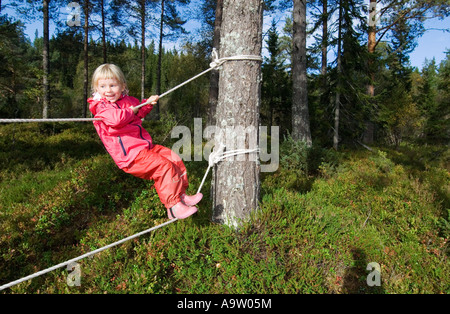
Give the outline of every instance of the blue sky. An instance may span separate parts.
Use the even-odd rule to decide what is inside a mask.
[[[450,49],[450,17],[443,20],[433,19],[425,22],[425,28],[429,30],[422,36],[418,40],[418,44],[414,51],[410,55],[410,59],[411,65],[421,69],[426,59],[432,60],[434,57],[438,65],[445,57],[445,51]],[[42,36],[42,23],[38,21],[26,25],[26,32],[31,40],[34,40],[36,31],[38,31],[39,36]],[[193,22],[189,22],[194,29],[198,23]],[[270,25],[271,16],[266,21],[265,25]],[[11,10],[5,9],[3,13],[11,14]],[[448,29],[449,31],[445,32],[436,29]],[[173,47],[173,44],[169,44],[168,47]],[[284,20],[279,22],[284,24]],[[50,27],[54,30],[54,25]]]
[[[436,19],[427,21],[425,23],[425,28],[430,30],[426,32],[423,36],[418,39],[418,45],[414,51],[410,55],[411,65],[415,66],[421,69],[426,58],[430,60],[434,57],[438,65],[445,57],[445,51],[450,49],[450,32],[445,32],[437,30],[434,30],[434,28],[444,29],[450,29],[450,17],[449,17],[441,21]]]

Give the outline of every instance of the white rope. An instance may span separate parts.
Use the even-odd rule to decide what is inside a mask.
[[[214,47],[212,53],[213,58],[213,62],[209,64],[211,68],[217,68],[221,66],[224,63],[228,61],[244,61],[242,60],[258,61],[262,62],[263,60],[261,56],[253,55],[235,55],[235,56],[219,58],[217,51]]]
[[[251,55],[237,55],[229,57],[219,58],[216,50],[214,47],[212,54],[213,58],[213,62],[210,63],[210,68],[200,73],[180,84],[165,92],[158,97],[162,98],[183,86],[193,81],[209,72],[214,69],[218,69],[222,64],[228,61],[244,61],[242,60],[258,61],[262,62],[263,60],[261,56]],[[14,123],[37,122],[76,122],[97,121],[101,121],[101,119],[93,118],[60,118],[56,119],[0,119],[0,123]],[[147,101],[135,107],[136,108],[140,108],[150,103],[150,100]]]
[[[223,151],[225,147],[221,144],[220,143],[219,147],[215,147],[214,151],[210,153],[209,157],[208,166],[204,176],[198,189],[197,192],[198,193],[200,192],[203,186],[207,176],[211,168],[217,163],[227,158],[238,155],[243,154],[259,153],[259,149],[258,148],[252,149],[242,149],[232,150],[224,152]]]
[[[100,248],[67,261],[35,273],[4,285],[0,286],[0,291],[23,282],[34,278],[62,267],[69,265],[69,264],[90,256],[94,255],[100,252],[123,243],[130,240],[165,226],[174,222],[178,220],[178,217],[156,226],[136,234],[128,237],[121,240]]]
[[[217,51],[214,47],[212,54],[213,58],[213,62],[210,63],[210,68],[202,72],[182,83],[167,91],[159,96],[159,98],[162,98],[183,86],[204,75],[214,69],[218,69],[222,64],[228,61],[240,61],[244,60],[259,61],[263,61],[262,56],[250,55],[238,55],[230,57],[219,58]],[[136,107],[137,108],[147,105],[150,101],[148,101]]]
[[[14,123],[43,122],[80,122],[97,121],[101,121],[101,119],[95,118],[57,118],[53,119],[0,119],[0,123]]]

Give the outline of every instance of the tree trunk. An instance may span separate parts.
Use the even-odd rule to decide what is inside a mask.
[[[369,103],[373,102],[375,92],[374,89],[374,80],[373,57],[375,52],[376,42],[376,8],[377,0],[370,0],[369,15],[368,40],[368,50],[369,54],[368,65],[369,74],[368,72],[369,79],[369,83],[367,87],[367,93],[369,97]],[[372,121],[368,120],[365,123],[365,129],[363,137],[363,142],[366,144],[372,144],[374,139],[374,125]]]
[[[85,14],[84,32],[84,82],[84,86],[83,105],[84,103],[83,110],[83,117],[87,117],[87,101],[89,93],[88,86],[88,79],[89,81],[88,74],[88,27],[89,5],[89,1],[87,0],[85,1],[84,16]]]
[[[105,19],[104,4],[104,0],[102,0],[101,3],[101,10],[102,28],[102,44],[103,62],[104,64],[107,63],[107,56],[106,37]]]
[[[256,148],[259,132],[259,114],[261,98],[261,65],[259,61],[244,60],[246,61],[229,61],[223,64],[223,68],[220,72],[216,130],[216,147],[221,144],[226,146],[225,151],[246,148]],[[213,221],[237,228],[244,221],[248,219],[251,212],[257,209],[260,189],[260,167],[256,160],[255,154],[251,154],[228,158],[217,164],[215,175],[215,190],[213,204]],[[261,55],[262,41],[262,18],[263,6],[261,0],[223,0],[223,13],[220,57],[225,57],[237,55]]]
[[[375,19],[376,6],[377,0],[370,0],[369,20],[368,35],[368,51],[370,56],[375,52],[376,42],[376,27],[374,17]],[[370,57],[369,59],[369,72],[370,82],[367,89],[369,97],[370,96],[374,96],[374,90],[373,81],[374,75],[373,70],[370,65],[374,63],[373,62]]]
[[[216,121],[216,110],[218,98],[219,86],[219,70],[212,70],[210,78],[209,103],[208,120],[208,125],[215,125]],[[220,52],[220,39],[222,18],[223,4],[223,0],[217,0],[215,16],[215,21],[213,43],[213,48]]]
[[[328,51],[328,0],[322,0],[322,31],[321,54],[322,52],[321,61],[321,86],[320,105],[325,111],[330,103],[329,85],[328,81],[327,68],[328,61],[327,57]]]
[[[162,45],[163,37],[164,15],[164,10],[165,0],[161,0],[161,17],[160,26],[159,47],[158,57],[157,74],[157,82],[156,91],[157,95],[161,95],[161,80],[162,58]],[[158,104],[154,107],[156,107],[155,110],[156,119],[159,120],[160,114],[160,103],[158,100]]]
[[[340,105],[341,83],[341,74],[342,70],[341,59],[341,52],[342,30],[342,1],[339,1],[339,12],[338,31],[338,35],[337,58],[337,84],[336,88],[335,109],[334,118],[333,147],[336,151],[338,150],[339,138],[339,132],[340,110]]]
[[[43,115],[42,113],[44,119],[49,117],[50,95],[49,78],[50,68],[49,70],[50,65],[49,56],[49,4],[50,0],[43,0],[43,94],[44,92],[43,99]]]
[[[308,107],[307,90],[306,56],[306,0],[294,0],[293,17],[293,41],[292,64],[293,93],[292,114],[292,139],[304,141],[309,145],[312,143],[311,138]]]
[[[322,0],[323,9],[322,16],[322,38],[321,51],[322,53],[321,74],[324,80],[324,85],[326,86],[327,63],[327,58],[328,36],[328,19],[327,4],[327,0]]]
[[[145,63],[145,23],[146,15],[145,0],[141,0],[141,100],[145,98],[145,70],[146,72]]]
[[[216,112],[218,99],[219,87],[219,70],[212,70],[210,78],[209,103],[208,117],[208,121],[207,125],[212,126],[216,124]],[[216,6],[215,17],[214,33],[213,42],[213,46],[219,53],[220,49],[220,41],[222,20],[223,4],[223,0],[217,0]],[[214,200],[215,186],[215,174],[216,170],[215,166],[212,170],[212,175],[210,191],[210,196],[211,200]]]

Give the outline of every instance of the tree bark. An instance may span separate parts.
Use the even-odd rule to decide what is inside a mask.
[[[85,15],[84,32],[84,79],[83,83],[84,83],[83,108],[83,117],[87,117],[87,101],[89,93],[88,86],[89,77],[88,76],[88,27],[89,5],[89,1],[85,0],[84,15]]]
[[[103,62],[104,64],[107,63],[107,55],[106,36],[105,18],[104,5],[104,0],[101,0],[101,10],[102,28],[102,46]]]
[[[373,55],[375,51],[376,43],[376,27],[375,22],[372,18],[374,15],[374,11],[376,11],[376,6],[377,0],[370,0],[370,6],[371,10],[369,12],[369,16],[368,39],[368,48],[369,56]],[[370,96],[374,96],[374,87],[373,82],[374,74],[372,69],[371,66],[373,62],[370,57],[369,59],[369,73],[370,81],[367,89],[369,97]]]
[[[209,103],[208,120],[208,125],[215,125],[216,121],[216,110],[218,98],[219,86],[219,70],[212,70],[210,78]],[[222,18],[223,6],[223,0],[217,0],[215,16],[215,21],[213,43],[213,48],[220,52],[220,39]]]
[[[165,0],[161,0],[161,16],[160,27],[159,46],[158,59],[157,72],[157,76],[156,91],[157,95],[161,95],[161,81],[162,59],[162,45],[163,37],[164,15],[164,10]],[[159,100],[157,104],[155,107],[155,111],[156,119],[159,120],[160,114],[160,104]]]
[[[330,103],[330,99],[328,77],[327,68],[328,60],[327,56],[328,52],[328,0],[322,0],[322,33],[321,52],[322,53],[321,60],[321,86],[320,105],[323,109],[327,110],[326,109]]]
[[[207,125],[212,126],[216,124],[216,112],[218,99],[219,89],[219,70],[212,70],[210,78],[209,103],[208,117],[208,121]],[[223,0],[217,0],[216,6],[215,17],[214,33],[213,40],[213,46],[219,53],[220,49],[220,41],[222,20],[223,10]],[[211,200],[214,200],[215,186],[215,176],[216,170],[214,167],[212,170],[212,175],[210,191],[210,196]]]
[[[328,7],[327,0],[322,0],[322,4],[323,8],[322,13],[322,38],[321,51],[322,55],[321,70],[321,74],[324,80],[324,86],[326,86],[327,63],[327,58],[328,36]]]
[[[244,60],[246,61],[229,61],[223,64],[223,68],[220,72],[216,130],[216,147],[221,144],[226,146],[225,151],[244,148],[256,148],[259,132],[259,114],[261,98],[261,65],[259,61]],[[213,204],[213,221],[237,228],[248,219],[251,212],[257,209],[260,190],[260,167],[256,161],[255,154],[228,158],[216,165],[215,180],[215,190]],[[262,1],[258,0],[224,0],[220,56],[225,57],[237,55],[261,55],[262,41],[262,14],[263,10]],[[247,147],[240,147],[241,140]]]
[[[293,139],[303,141],[310,145],[312,143],[310,130],[308,104],[307,93],[306,53],[306,0],[294,0],[293,15],[293,41],[292,64],[293,93],[292,114],[292,135]]]
[[[342,73],[341,56],[342,28],[342,1],[339,1],[339,12],[338,31],[338,35],[337,58],[337,82],[335,100],[334,124],[333,137],[333,146],[334,150],[338,151],[339,137],[339,132],[340,110],[340,106],[341,84],[341,71]]]
[[[146,7],[145,0],[141,0],[141,100],[145,98],[145,74],[146,70],[145,63],[145,49],[146,51],[145,44],[145,27],[146,11]]]
[[[43,112],[42,114],[44,119],[49,117],[50,96],[49,77],[50,68],[49,53],[49,4],[50,0],[43,0],[43,94],[44,92],[43,99]]]
[[[376,44],[377,46],[376,37],[376,8],[377,0],[370,0],[369,15],[368,40],[368,50],[369,54],[368,65],[368,72],[369,82],[367,88],[367,94],[369,97],[369,102],[372,102],[375,94],[374,83],[373,85],[374,80],[373,57],[375,52]],[[372,144],[374,139],[374,125],[372,121],[368,120],[365,123],[365,128],[363,136],[363,143],[368,144]]]

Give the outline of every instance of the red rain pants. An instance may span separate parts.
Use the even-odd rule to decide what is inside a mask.
[[[137,177],[154,181],[156,190],[161,201],[165,206],[166,208],[170,208],[179,202],[180,202],[180,195],[184,193],[188,186],[188,180],[185,165],[180,157],[170,149],[159,145],[155,145],[150,149],[146,149],[142,150],[131,164],[122,170]]]

